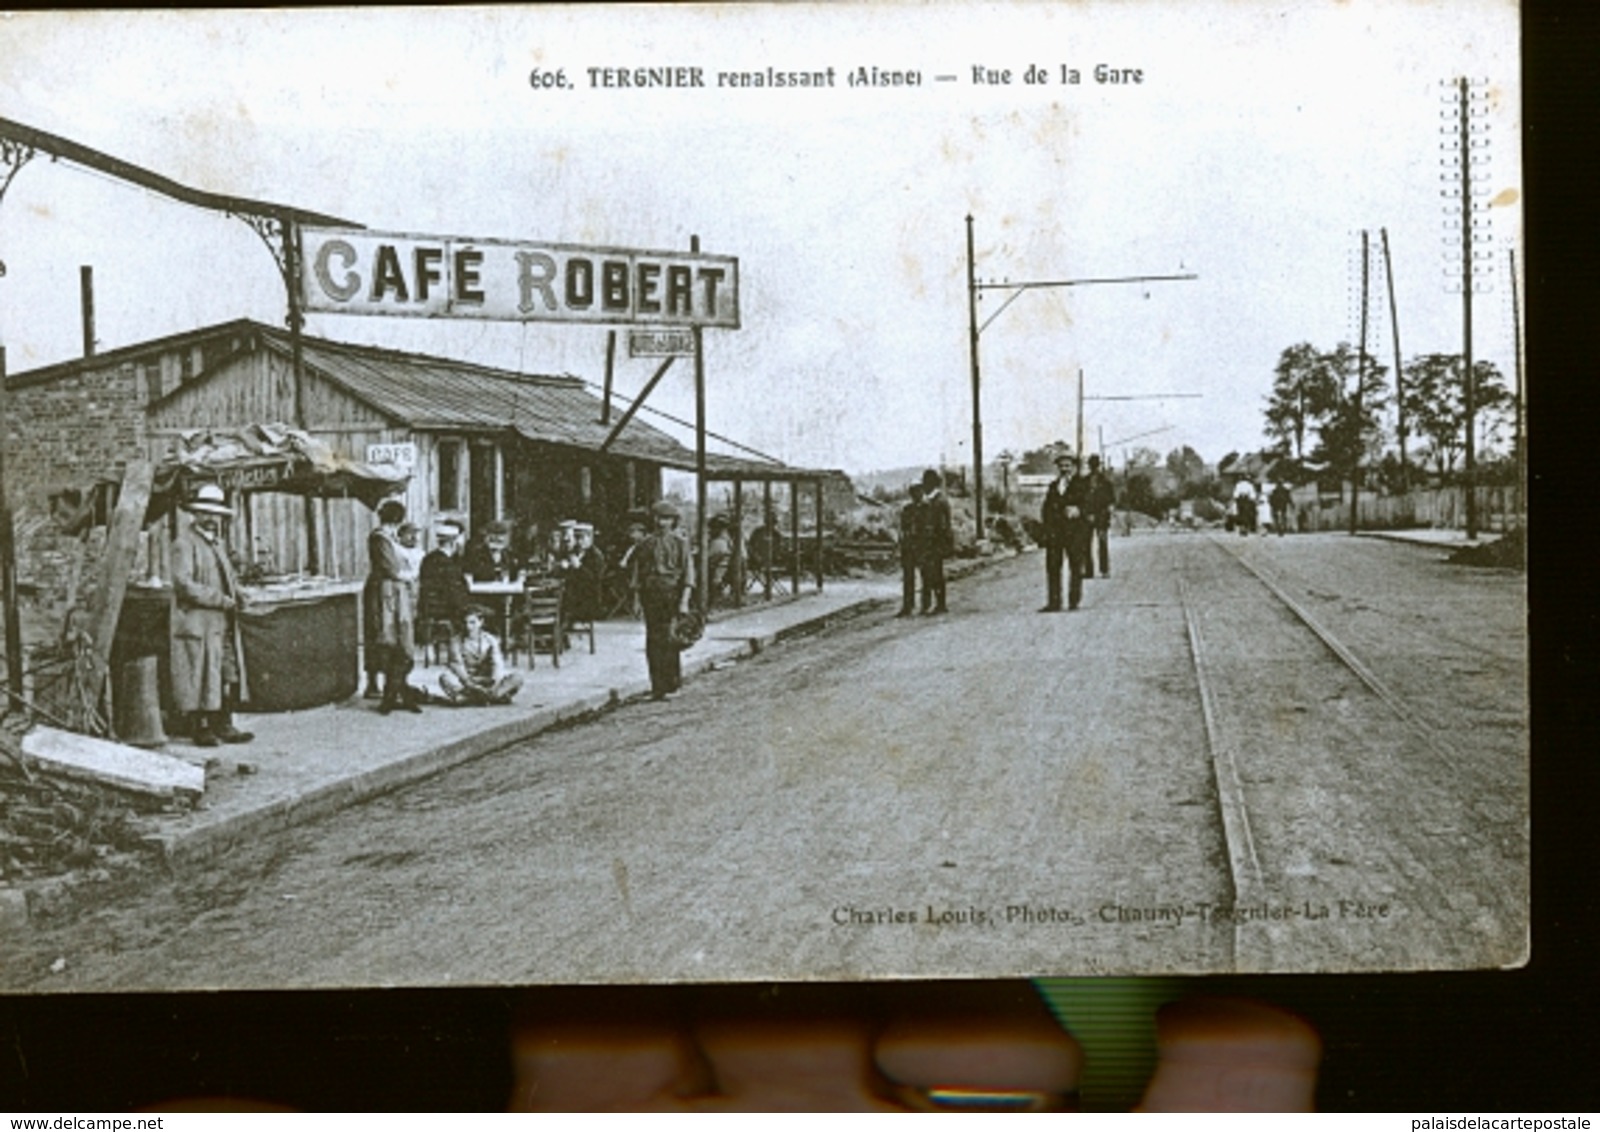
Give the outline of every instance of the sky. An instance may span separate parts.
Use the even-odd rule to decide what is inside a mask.
[[[1478,80],[1484,274],[1473,303],[1473,355],[1515,372],[1508,257],[1522,235],[1517,11],[1503,0],[1318,2],[1087,0],[1077,3],[674,6],[240,12],[46,12],[0,15],[0,116],[63,136],[200,189],[294,205],[388,232],[678,251],[697,235],[705,252],[738,257],[741,327],[704,331],[707,427],[795,464],[860,471],[972,460],[966,216],[972,216],[976,275],[982,282],[1081,281],[1063,288],[981,293],[979,349],[985,457],[1075,436],[1078,374],[1083,373],[1085,439],[1119,464],[1129,448],[1193,446],[1207,460],[1263,445],[1262,410],[1280,352],[1302,340],[1324,349],[1359,338],[1361,231],[1370,232],[1369,351],[1392,367],[1393,345],[1379,236],[1388,232],[1402,356],[1462,350],[1459,257],[1447,228],[1458,207],[1440,194],[1455,106],[1443,79]],[[81,354],[79,265],[93,265],[100,350],[243,316],[281,325],[285,298],[273,258],[246,225],[41,156],[19,168],[0,202],[0,335],[12,374]],[[607,331],[595,325],[313,314],[309,334],[601,381]],[[620,89],[593,85],[590,68],[700,67],[706,88]],[[718,89],[717,73],[835,69],[831,88]],[[648,403],[686,419],[694,413],[692,366],[677,362]],[[869,67],[920,72],[919,86],[848,87],[846,73]],[[637,393],[657,361],[619,356],[617,389]],[[1081,280],[1179,274],[1194,280],[1108,284]],[[1139,72],[1139,82],[1096,82],[1095,66]],[[566,88],[535,88],[533,70],[565,73]]]

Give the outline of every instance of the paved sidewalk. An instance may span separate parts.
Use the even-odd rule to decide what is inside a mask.
[[[421,713],[378,714],[373,703],[359,698],[306,711],[242,716],[239,722],[257,736],[251,744],[216,749],[220,761],[208,770],[206,790],[198,809],[160,820],[155,836],[169,860],[191,862],[225,850],[230,845],[316,818],[528,738],[562,722],[648,695],[642,621],[597,622],[594,654],[589,654],[587,638],[578,637],[557,670],[543,653],[531,671],[520,661],[527,680],[512,705],[470,708],[430,705]],[[899,600],[898,578],[864,580],[829,580],[822,594],[804,588],[799,596],[748,609],[716,613],[701,641],[683,654],[685,680],[756,653],[776,642]],[[411,682],[436,690],[440,667],[417,668]],[[196,759],[203,752],[174,739],[167,752]]]
[[[1482,531],[1476,539],[1468,539],[1464,530],[1454,529],[1415,528],[1399,530],[1365,530],[1356,532],[1358,537],[1375,538],[1418,545],[1430,546],[1448,550],[1479,547],[1496,542],[1501,536],[1501,532]]]

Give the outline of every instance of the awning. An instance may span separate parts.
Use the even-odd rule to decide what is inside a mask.
[[[324,498],[355,498],[374,510],[383,499],[402,491],[410,476],[386,466],[371,465],[338,455],[324,442],[292,427],[276,423],[243,426],[231,429],[197,429],[181,434],[157,469],[146,521],[155,519],[173,509],[201,483],[216,483],[231,495],[264,491]]]

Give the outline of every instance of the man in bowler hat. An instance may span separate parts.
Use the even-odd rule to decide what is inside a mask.
[[[1070,452],[1063,452],[1056,457],[1058,474],[1049,487],[1041,511],[1041,521],[1046,552],[1047,602],[1039,612],[1059,612],[1062,608],[1061,572],[1064,559],[1069,569],[1067,608],[1075,611],[1081,602],[1082,584],[1088,559],[1091,530],[1089,515],[1089,477],[1077,474],[1077,461]]]
[[[171,566],[174,594],[171,624],[170,666],[174,707],[189,719],[193,743],[200,748],[251,741],[253,735],[234,726],[233,709],[248,696],[238,615],[245,602],[222,538],[221,519],[233,515],[220,486],[204,483],[183,506],[191,521],[173,543]]]

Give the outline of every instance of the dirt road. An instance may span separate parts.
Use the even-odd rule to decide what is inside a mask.
[[[637,704],[483,759],[28,936],[0,942],[9,980],[46,990],[957,975],[1496,965],[1516,960],[1526,925],[1526,695],[1523,577],[1446,565],[1430,550],[1325,535],[1273,540],[1150,535],[1116,541],[1116,575],[1091,581],[1080,612],[1042,616],[1042,555],[1028,555],[953,586],[948,617],[868,617],[698,680],[669,703]],[[1269,578],[1356,657],[1390,704],[1296,617],[1262,578]]]

